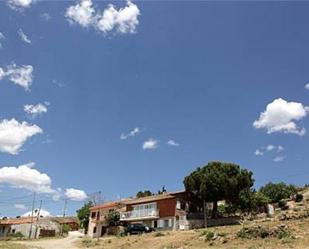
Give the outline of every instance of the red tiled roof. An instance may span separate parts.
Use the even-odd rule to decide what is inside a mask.
[[[114,201],[112,202],[108,202],[98,205],[91,207],[90,210],[103,209],[107,209],[116,207],[121,204],[119,203],[121,202],[116,201],[116,202]]]
[[[21,218],[11,218],[3,220],[0,220],[0,224],[9,225],[24,224],[31,223],[31,217],[23,217]],[[37,220],[35,219],[38,217],[33,217],[33,222]]]
[[[137,198],[129,200],[122,202],[125,204],[133,204],[144,203],[156,201],[166,199],[171,199],[176,197],[174,196],[169,193],[165,193],[165,194],[156,195],[139,198]]]

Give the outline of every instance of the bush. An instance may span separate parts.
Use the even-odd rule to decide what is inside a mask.
[[[275,203],[280,201],[280,200],[289,198],[293,195],[297,193],[298,189],[295,185],[288,185],[282,182],[276,184],[271,182],[265,185],[266,186],[261,187],[260,192],[262,193],[270,199],[272,203]]]
[[[165,234],[161,232],[156,232],[154,235],[154,237],[160,237],[165,236]]]
[[[287,210],[288,209],[287,202],[284,200],[280,200],[278,203],[279,208],[281,208],[283,210]]]
[[[295,202],[301,202],[303,199],[303,195],[299,193],[298,192],[295,196]]]
[[[204,230],[201,234],[201,236],[205,237],[206,242],[207,241],[211,241],[214,237],[215,236],[214,232],[206,230]]]
[[[17,232],[9,235],[10,237],[19,238],[23,238],[24,236],[21,232]]]

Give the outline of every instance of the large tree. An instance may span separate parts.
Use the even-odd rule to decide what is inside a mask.
[[[87,233],[89,220],[90,214],[90,207],[94,206],[93,205],[93,204],[90,200],[90,202],[84,204],[81,208],[76,211],[77,212],[77,216],[80,222],[81,229],[82,228],[84,228],[85,232],[85,234]]]
[[[137,192],[136,197],[138,198],[145,197],[153,195],[153,193],[152,192],[148,190],[143,190],[145,191],[141,191]]]
[[[217,216],[217,202],[220,200],[225,200],[230,203],[237,203],[239,199],[240,192],[244,190],[249,189],[253,186],[254,180],[252,177],[253,173],[245,169],[241,169],[239,165],[223,162],[215,161],[209,163],[205,166],[198,168],[185,178],[183,182],[187,191],[189,191],[195,194],[205,201],[209,202],[213,202],[212,218]]]

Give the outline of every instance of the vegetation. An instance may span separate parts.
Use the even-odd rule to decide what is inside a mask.
[[[229,203],[233,205],[239,203],[240,195],[241,191],[249,191],[253,185],[254,181],[252,177],[253,173],[245,169],[241,169],[240,166],[232,163],[227,163],[217,161],[209,163],[205,166],[201,168],[199,167],[188,176],[184,178],[184,183],[186,190],[191,192],[195,194],[200,197],[203,201],[213,202],[212,218],[217,216],[217,202],[220,200],[225,200]]]
[[[120,213],[118,211],[114,210],[109,212],[105,215],[105,218],[107,222],[110,226],[115,226],[119,224],[120,217]]]
[[[148,190],[143,190],[145,191],[141,191],[137,192],[136,197],[139,198],[145,197],[153,195],[153,193],[152,192]]]
[[[91,201],[87,203],[86,204],[76,211],[77,212],[77,216],[80,221],[80,226],[85,229],[85,233],[87,233],[88,229],[89,218],[90,214],[90,207],[94,206],[93,205],[93,203]]]
[[[273,183],[271,182],[265,185],[266,186],[261,187],[260,192],[262,193],[270,199],[271,203],[276,203],[283,199],[285,199],[289,198],[293,195],[297,194],[298,190],[298,188],[294,185],[288,185],[282,182],[278,183]]]

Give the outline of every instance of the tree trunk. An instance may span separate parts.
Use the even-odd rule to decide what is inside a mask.
[[[203,200],[203,208],[204,222],[204,226],[206,229],[207,225],[207,207],[206,202],[207,201]]]
[[[217,214],[218,206],[217,201],[214,201],[213,203],[212,218],[217,218]]]

